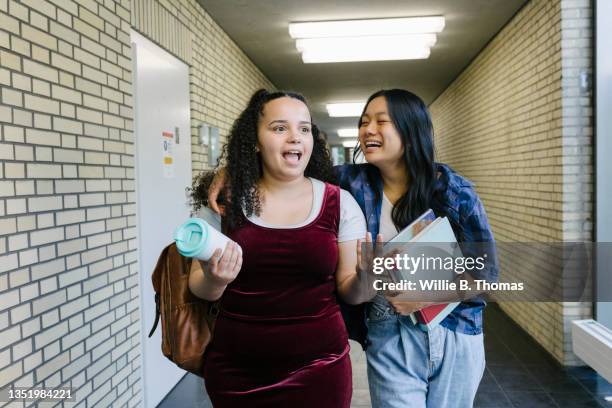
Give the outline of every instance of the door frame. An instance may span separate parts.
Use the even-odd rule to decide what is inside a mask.
[[[596,181],[595,190],[595,245],[601,246],[596,253],[596,292],[595,313],[596,320],[612,330],[612,297],[610,291],[612,291],[612,254],[606,253],[612,242],[612,161],[609,156],[612,152],[612,99],[612,54],[604,43],[605,38],[612,38],[612,2],[608,0],[596,0],[594,13],[595,35],[595,79],[594,83],[595,101],[595,177]],[[598,301],[599,299],[608,300],[607,302]]]

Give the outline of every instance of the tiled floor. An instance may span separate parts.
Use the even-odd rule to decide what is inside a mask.
[[[496,408],[500,407],[529,408],[550,407],[554,408],[607,407],[612,408],[612,403],[605,400],[605,396],[612,396],[612,385],[588,368],[563,368],[558,365],[528,336],[496,306],[490,304],[485,313],[485,342],[487,367],[476,398],[475,408]],[[188,373],[161,403],[158,408],[192,407],[207,408],[212,406],[204,391],[201,379]],[[370,407],[365,364],[365,357],[358,345],[352,342],[353,382],[354,388],[352,408]]]
[[[612,403],[606,401],[605,396],[612,396],[612,385],[588,367],[564,368],[558,365],[551,357],[496,306],[490,304],[485,313],[485,342],[487,367],[476,398],[475,407],[482,408],[506,407],[527,408],[552,407],[558,408],[571,407],[612,407]]]

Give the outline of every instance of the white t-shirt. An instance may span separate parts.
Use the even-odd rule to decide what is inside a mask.
[[[379,229],[379,233],[382,234],[384,242],[387,242],[397,235],[399,231],[397,229],[392,220],[392,216],[393,204],[389,200],[383,192],[383,197],[381,209],[381,213]],[[375,239],[375,237],[372,238]]]
[[[337,241],[342,242],[360,239],[364,239],[366,234],[366,227],[365,218],[359,206],[350,193],[340,188],[340,217],[338,237]],[[325,184],[321,181],[310,177],[313,189],[313,200],[311,210],[306,220],[297,224],[278,226],[280,225],[270,225],[254,214],[247,218],[254,224],[269,228],[285,229],[298,228],[306,225],[312,222],[320,213],[323,201],[325,189]]]
[[[392,215],[393,205],[383,192],[383,195],[379,227],[379,233],[382,234],[384,242],[387,242],[397,235],[398,231],[394,224],[392,220]],[[386,298],[379,292],[378,292],[376,296],[372,301],[373,302],[382,305],[388,309],[390,308],[389,304]],[[373,239],[377,239],[374,236]]]

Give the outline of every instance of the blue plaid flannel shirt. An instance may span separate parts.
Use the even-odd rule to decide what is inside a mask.
[[[488,261],[484,270],[477,277],[492,282],[497,281],[499,267],[495,249],[494,240],[483,205],[476,192],[472,183],[455,172],[447,164],[435,163],[439,174],[431,208],[437,216],[447,216],[460,244],[473,242],[486,243]],[[367,164],[347,164],[335,167],[336,175],[340,187],[350,192],[356,200],[366,217],[367,228],[374,238],[378,234],[382,200],[383,183],[380,174],[375,166]],[[476,297],[460,303],[441,323],[445,328],[467,334],[480,334],[482,330],[482,312],[486,303],[481,297]],[[482,254],[469,253],[476,250],[468,245],[466,249],[462,247],[464,256],[481,256]]]

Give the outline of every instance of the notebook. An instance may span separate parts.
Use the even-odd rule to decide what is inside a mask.
[[[446,217],[440,217],[436,218],[431,209],[430,209],[401,231],[389,243],[411,242],[434,243],[450,243],[448,250],[449,255],[454,257],[461,256],[461,250],[455,245],[457,241],[449,221]],[[410,315],[412,322],[424,331],[428,331],[439,325],[442,320],[451,313],[460,302],[454,302],[446,304],[438,304],[429,306],[418,311]],[[408,277],[402,275],[406,271],[391,271],[391,276],[394,281]],[[415,234],[419,227],[416,226],[421,222],[427,226]],[[383,249],[383,253],[387,253],[390,248],[387,243]],[[449,279],[454,278],[450,274]]]

